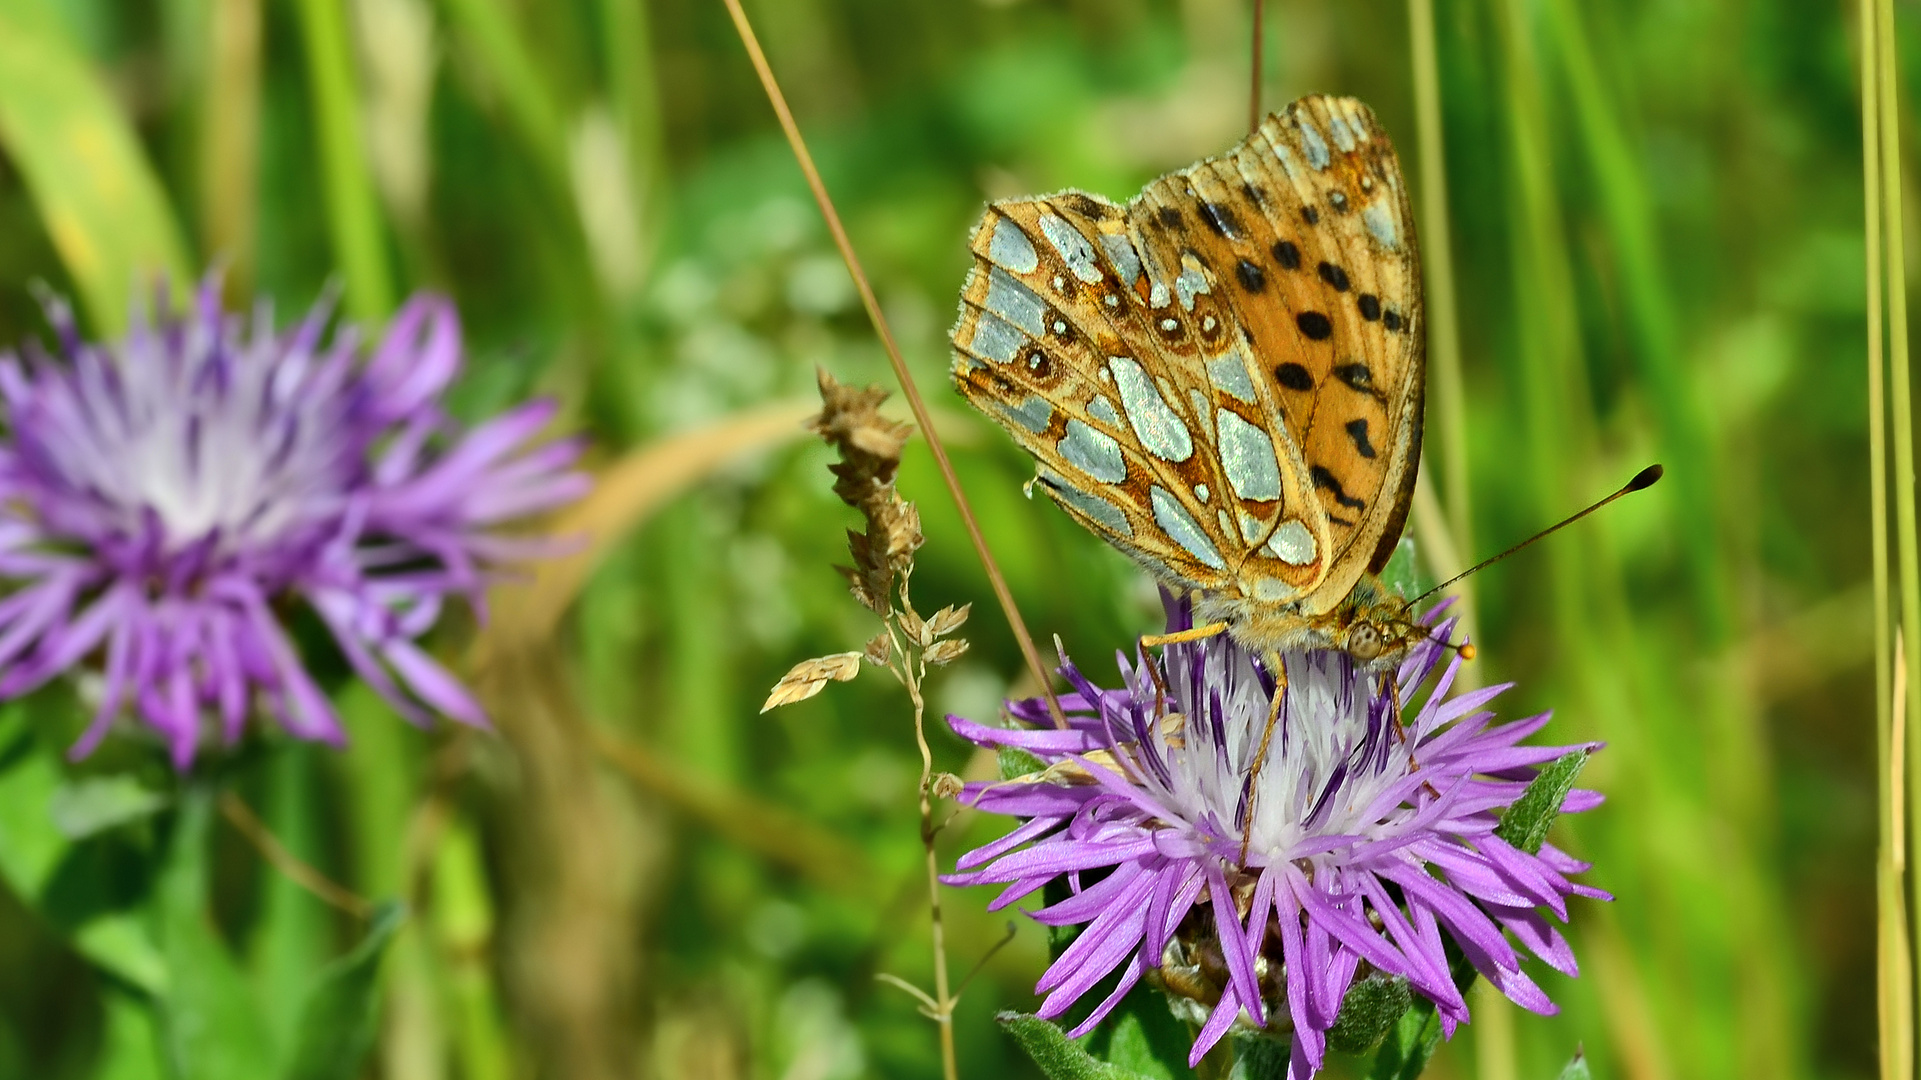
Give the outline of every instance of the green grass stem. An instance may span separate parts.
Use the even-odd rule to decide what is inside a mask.
[[[1474,558],[1465,396],[1447,182],[1447,172],[1438,55],[1432,0],[1409,0],[1408,6],[1420,165],[1421,244],[1427,297],[1428,362],[1439,420],[1441,485],[1451,538],[1463,559]]]
[[[356,320],[380,324],[394,307],[394,287],[387,255],[381,208],[367,151],[356,70],[347,28],[345,5],[339,0],[299,0],[298,8],[303,36],[330,237],[344,287],[346,311]]]
[[[1893,653],[1890,622],[1887,480],[1887,450],[1883,308],[1887,266],[1882,260],[1883,207],[1880,183],[1879,26],[1874,0],[1862,0],[1859,10],[1865,230],[1868,429],[1870,446],[1870,511],[1873,585],[1874,653],[1879,840],[1877,855],[1877,995],[1881,1076],[1904,1077],[1913,1075],[1913,988],[1907,912],[1904,845],[1896,767],[1904,748],[1896,743],[1893,721]]]

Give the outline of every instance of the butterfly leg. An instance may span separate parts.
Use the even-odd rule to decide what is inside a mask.
[[[1284,658],[1277,652],[1270,652],[1265,660],[1275,679],[1275,686],[1262,736],[1250,769],[1246,818],[1240,852],[1240,863],[1245,866],[1250,845],[1256,800],[1258,796],[1258,781],[1269,751],[1272,737],[1277,725],[1287,686],[1287,678]]]
[[[1218,622],[1168,634],[1143,636],[1140,640],[1142,646],[1149,647],[1200,640],[1218,635],[1227,631],[1228,625],[1224,622]]]

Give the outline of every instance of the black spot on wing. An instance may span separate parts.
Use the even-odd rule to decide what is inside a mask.
[[[1216,234],[1228,239],[1239,239],[1242,234],[1241,223],[1231,208],[1221,204],[1202,201],[1201,206],[1203,219]]]
[[[1243,258],[1238,261],[1235,269],[1236,275],[1243,288],[1252,293],[1258,293],[1264,290],[1266,283],[1265,272],[1255,263]]]
[[[1345,430],[1350,436],[1358,453],[1364,458],[1372,459],[1377,457],[1377,452],[1370,442],[1368,430],[1368,420],[1364,418],[1358,418],[1345,424]]]
[[[1110,219],[1119,215],[1118,209],[1082,193],[1072,193],[1062,197],[1062,204],[1084,217],[1098,221]]]
[[[1339,480],[1324,465],[1311,465],[1310,473],[1316,488],[1330,491],[1339,505],[1355,511],[1364,511],[1367,505],[1365,501],[1347,495]]]
[[[1297,325],[1304,336],[1316,341],[1327,340],[1332,334],[1332,323],[1325,314],[1313,311],[1305,311],[1296,316]]]
[[[1350,280],[1345,270],[1341,267],[1326,261],[1321,261],[1318,267],[1319,276],[1326,283],[1337,291],[1346,292],[1350,286]]]
[[[1156,213],[1156,219],[1162,227],[1177,229],[1183,227],[1183,219],[1179,210],[1171,206],[1161,206]]]
[[[1317,225],[1319,221],[1319,213],[1314,207],[1303,207],[1300,212],[1304,222],[1309,225]]]
[[[1377,321],[1381,319],[1383,314],[1382,308],[1378,297],[1370,293],[1364,293],[1359,296],[1357,303],[1362,317],[1368,321]]]
[[[1389,332],[1398,332],[1404,324],[1402,317],[1399,313],[1392,310],[1384,311],[1382,318],[1383,325]]]
[[[1340,380],[1354,390],[1364,393],[1372,393],[1374,388],[1370,369],[1363,363],[1348,363],[1336,366],[1334,373]]]
[[[1302,258],[1300,250],[1294,242],[1287,240],[1280,240],[1273,245],[1272,253],[1277,262],[1285,269],[1296,270],[1301,266]]]
[[[1291,390],[1303,392],[1313,391],[1315,384],[1312,375],[1303,365],[1291,361],[1277,366],[1275,370],[1275,377],[1282,386]]]

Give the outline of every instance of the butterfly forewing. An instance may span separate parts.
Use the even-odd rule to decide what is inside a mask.
[[[1314,97],[1290,107],[1231,153],[1160,179],[1125,208],[1079,193],[997,203],[974,234],[975,269],[964,291],[954,377],[968,400],[1004,425],[1041,463],[1041,485],[1075,517],[1174,582],[1260,602],[1292,601],[1311,614],[1331,609],[1398,536],[1412,489],[1422,390],[1418,266],[1402,183],[1390,145],[1358,102]]]

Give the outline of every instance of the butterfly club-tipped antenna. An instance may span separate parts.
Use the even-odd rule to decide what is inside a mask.
[[[1435,586],[1408,602],[1410,608],[1431,596],[1549,536],[1554,533],[1592,514],[1626,495],[1651,487],[1663,477],[1665,468],[1659,464],[1653,464],[1643,469],[1620,488],[1594,503]],[[1462,652],[1464,660],[1473,658],[1470,652]],[[1462,649],[1471,649],[1472,645],[1463,645]]]

